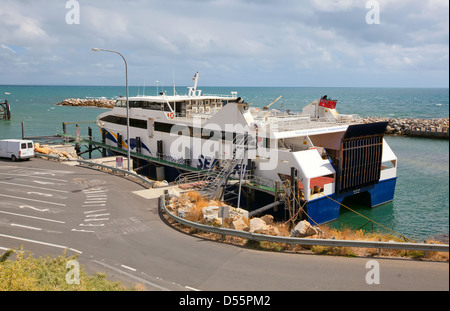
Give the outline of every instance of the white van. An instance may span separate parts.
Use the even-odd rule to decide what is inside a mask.
[[[13,161],[20,159],[24,159],[28,160],[34,156],[34,145],[33,141],[29,140],[8,139],[6,140],[0,140],[0,157],[9,158]]]

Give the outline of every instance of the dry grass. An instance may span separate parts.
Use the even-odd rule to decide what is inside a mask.
[[[449,261],[449,253],[443,252],[434,252],[416,251],[393,249],[356,248],[346,247],[337,247],[313,246],[311,249],[314,253],[321,254],[347,256],[361,256],[365,257],[370,256],[405,257],[411,258],[432,260],[441,261]],[[325,235],[325,238],[333,238],[340,240],[376,241],[389,242],[389,241],[400,242],[405,242],[403,238],[387,234],[373,232],[369,232],[362,230],[353,230],[349,228],[344,228],[339,230],[325,226],[320,226]],[[425,241],[429,244],[442,244],[442,243],[435,241]]]
[[[187,220],[195,222],[200,221],[203,219],[202,209],[206,207],[214,205],[215,206],[219,206],[219,205],[218,201],[211,200],[207,200],[201,196],[198,192],[194,191],[192,191],[183,195],[181,199],[182,200],[186,199],[193,203],[188,213],[185,218]]]
[[[391,257],[403,257],[432,260],[441,261],[449,261],[449,253],[443,252],[435,252],[413,251],[389,249],[359,248],[343,247],[318,246],[296,245],[289,245],[281,243],[249,241],[245,239],[227,236],[224,240],[222,235],[213,234],[201,232],[173,223],[175,222],[169,221],[175,226],[188,233],[212,240],[216,240],[231,244],[242,245],[252,248],[263,250],[290,252],[312,252],[316,254],[356,257],[386,256]],[[338,240],[380,241],[386,242],[390,241],[401,242],[405,241],[399,237],[386,234],[369,232],[362,230],[355,230],[348,228],[336,229],[325,225],[320,226],[321,234],[310,238],[334,238]],[[182,195],[178,200],[182,202],[190,201],[192,205],[185,219],[196,222],[203,220],[202,208],[209,206],[220,206],[221,202],[213,200],[205,200],[198,192],[192,191]],[[279,230],[279,236],[289,237],[291,228],[288,224],[274,222],[269,224]],[[231,219],[227,218],[225,221],[225,227],[230,227]],[[441,244],[440,242],[434,241],[427,241],[427,243]],[[247,226],[250,220],[246,220]]]
[[[21,249],[16,250],[10,250],[0,255],[0,291],[123,291],[131,289],[118,282],[112,282],[107,279],[106,274],[95,273],[94,275],[88,275],[83,266],[80,265],[79,284],[69,284],[66,280],[66,276],[68,272],[66,265],[69,260],[76,260],[76,256],[66,257],[65,251],[62,255],[55,257],[43,257],[35,258],[28,252]],[[140,286],[133,289],[140,290],[144,287]]]

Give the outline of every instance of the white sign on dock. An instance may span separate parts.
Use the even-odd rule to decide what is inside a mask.
[[[123,157],[119,156],[117,156],[116,159],[116,168],[123,168]]]

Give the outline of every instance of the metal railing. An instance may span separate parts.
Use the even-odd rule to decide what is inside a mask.
[[[154,182],[136,173],[126,170],[106,165],[85,160],[83,160],[77,159],[79,160],[75,160],[80,164],[82,164],[93,167],[97,167],[117,172],[134,177],[144,182],[150,186],[152,187]]]
[[[344,240],[330,239],[317,239],[305,238],[287,237],[273,236],[242,231],[226,228],[214,227],[190,221],[187,220],[174,215],[167,209],[165,202],[165,195],[162,195],[159,199],[159,208],[175,221],[186,226],[202,231],[223,235],[234,236],[256,241],[262,241],[301,245],[315,245],[337,247],[355,247],[364,248],[387,249],[396,249],[422,251],[426,251],[449,252],[449,244],[431,244],[421,243],[399,242],[365,241]]]
[[[330,239],[318,239],[274,236],[267,235],[242,231],[226,228],[221,228],[202,224],[186,220],[172,214],[167,208],[165,202],[165,195],[163,194],[159,199],[158,203],[160,211],[164,212],[175,221],[186,226],[202,231],[223,235],[227,235],[234,236],[256,241],[262,241],[300,245],[313,245],[337,247],[353,247],[383,249],[396,249],[422,251],[426,251],[449,252],[449,244],[431,244],[421,243],[399,242],[365,241],[344,240]],[[85,160],[75,160],[80,164],[107,169],[135,177],[151,186],[153,185],[153,182],[133,172]],[[57,159],[60,157],[45,155],[40,156]]]

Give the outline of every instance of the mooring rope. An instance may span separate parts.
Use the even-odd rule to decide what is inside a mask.
[[[389,231],[402,238],[406,241],[415,242],[413,243],[417,242],[407,237],[402,234],[398,233],[391,229],[386,227],[379,223],[356,211],[345,205],[335,200],[327,195],[322,193],[321,195],[322,195],[344,207],[362,217],[368,220],[369,221],[360,228],[360,229],[365,226],[370,222],[372,223],[372,230],[373,228],[373,224],[375,224],[383,228],[388,231]],[[294,196],[294,200],[297,202],[298,206],[301,206],[297,212],[289,219],[285,222],[282,224],[284,225],[291,221],[293,219],[301,212],[305,213],[305,214],[314,224],[320,228],[321,226],[312,218],[311,218],[303,208],[306,205],[307,201],[304,202],[302,206],[299,201],[299,198],[298,198]],[[286,191],[287,186],[288,187],[292,194],[295,191],[288,180],[288,186],[284,182],[283,185]],[[287,191],[284,192],[287,193]]]
[[[417,242],[413,240],[408,238],[402,234],[396,232],[371,219],[367,217],[345,205],[337,201],[325,194],[321,194],[324,196],[346,208],[351,211],[366,219],[375,224],[399,236],[405,240],[407,240],[411,242]],[[364,225],[365,226],[367,223]]]

